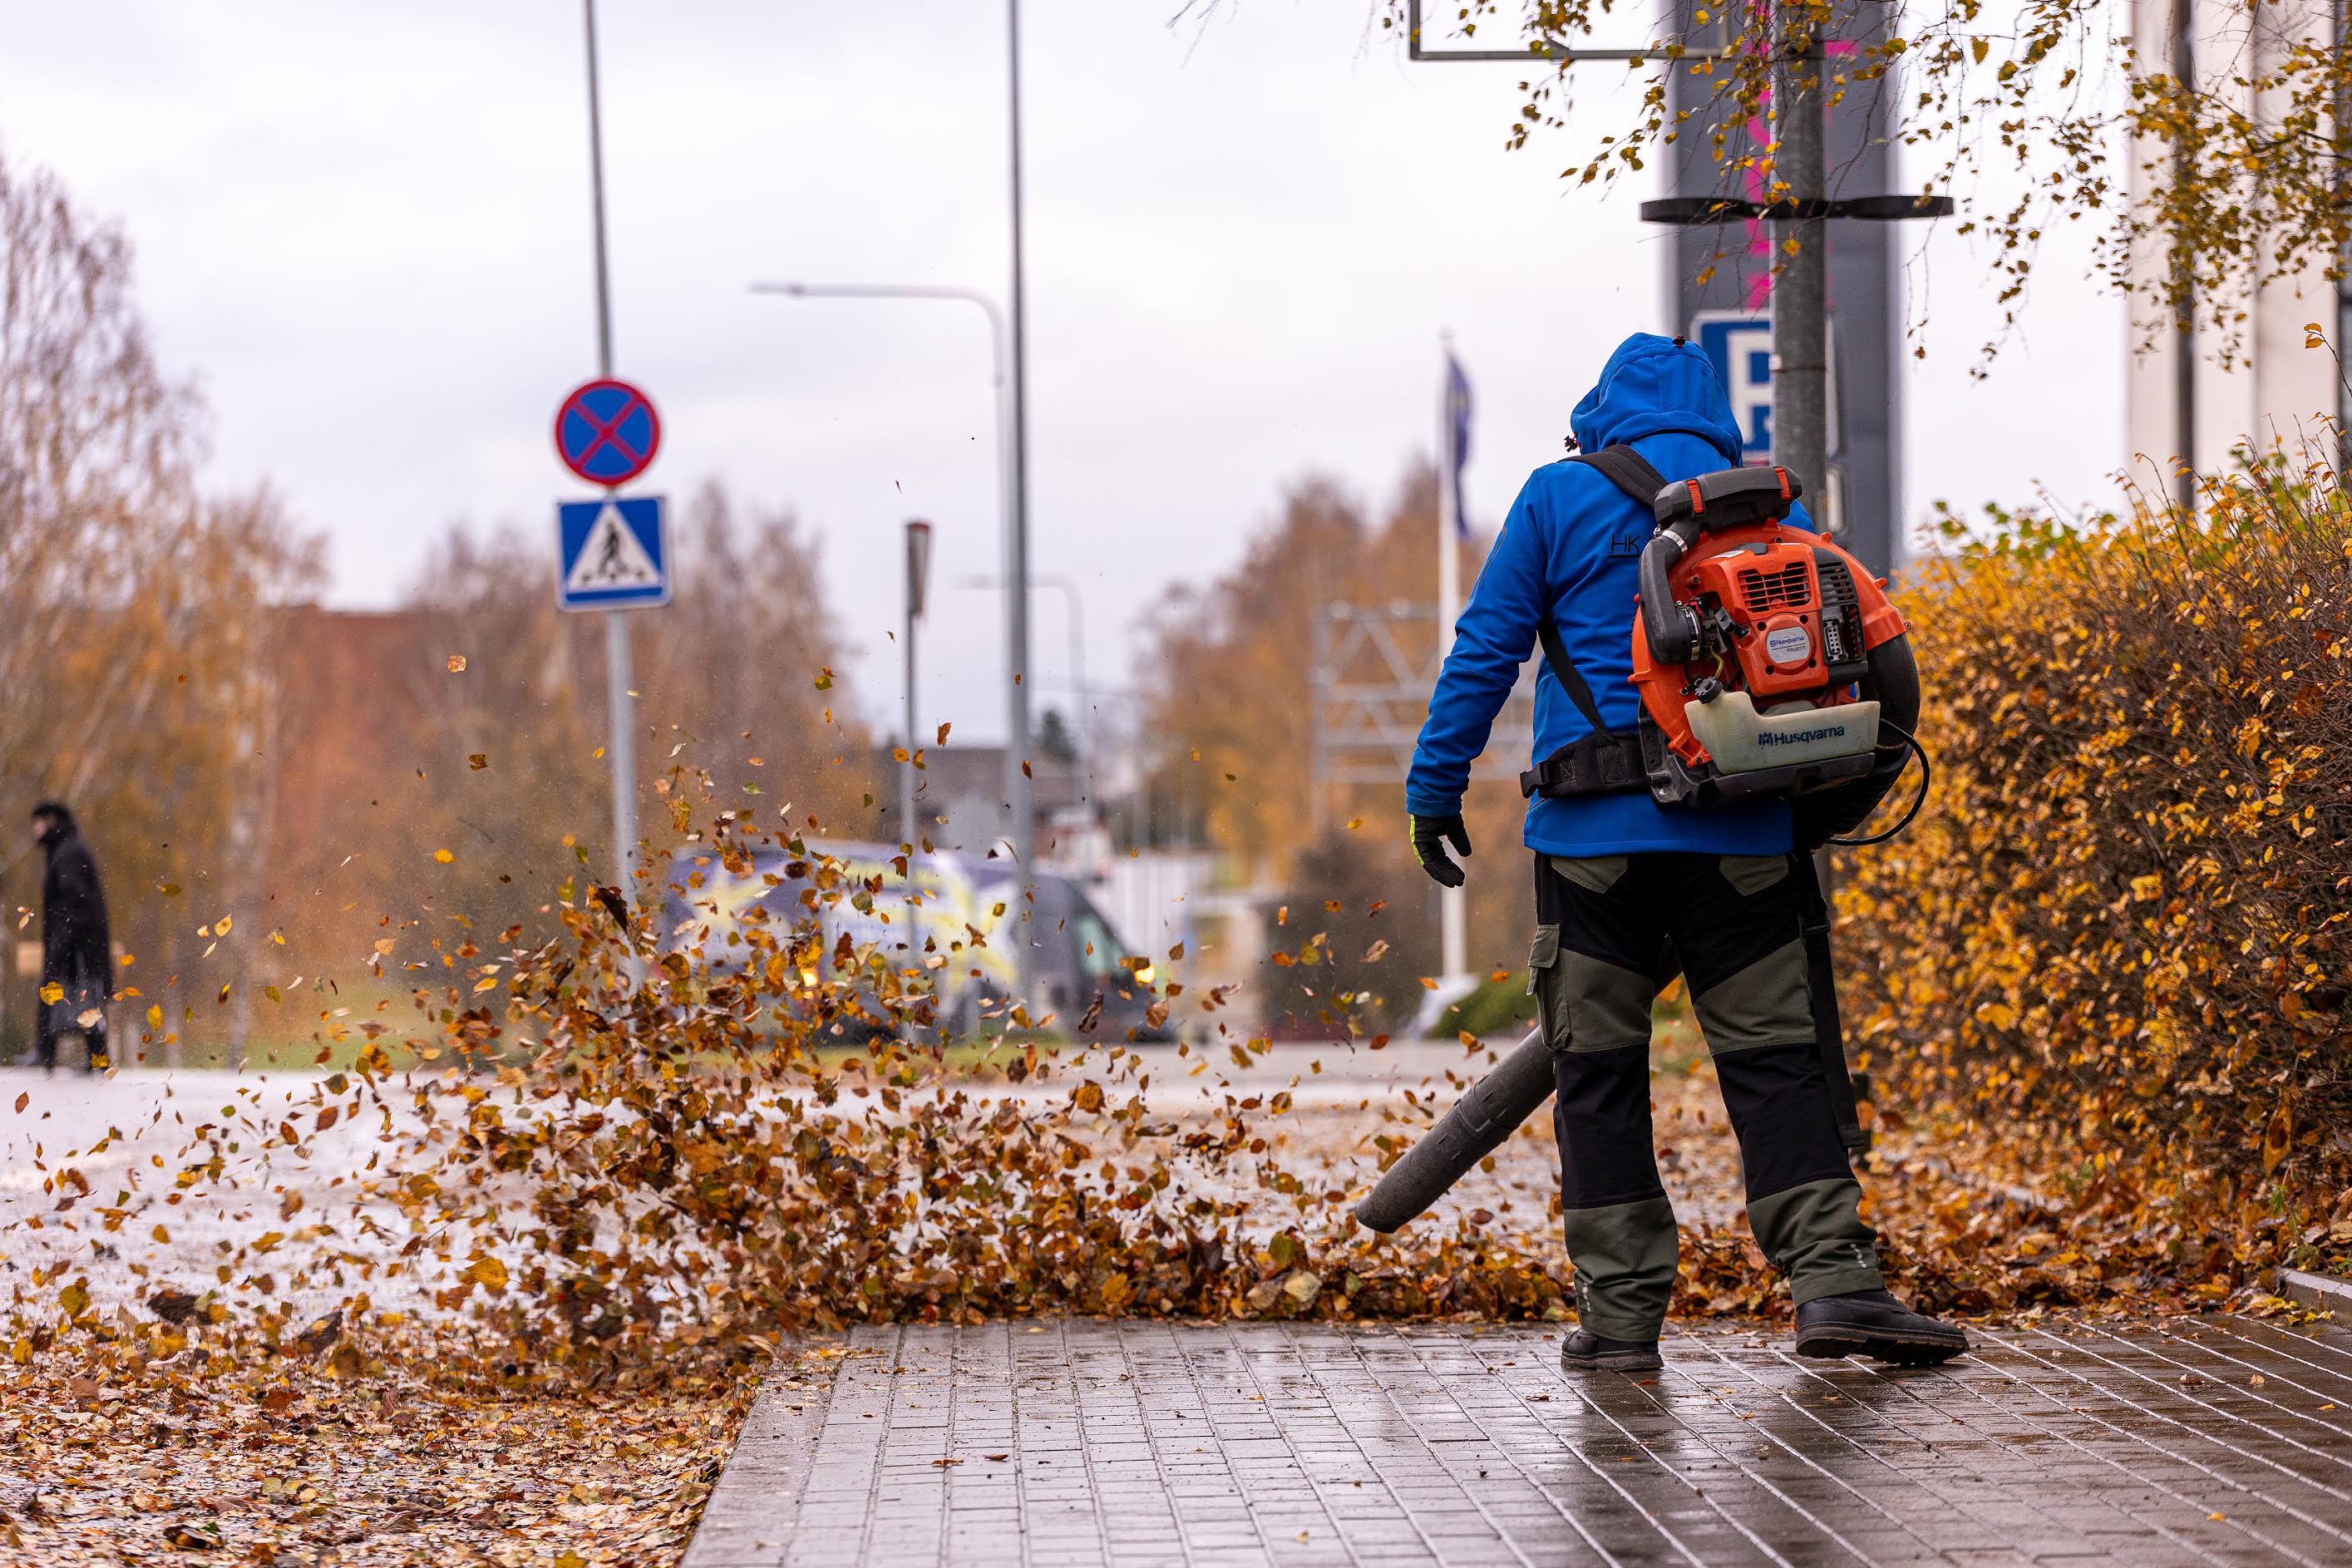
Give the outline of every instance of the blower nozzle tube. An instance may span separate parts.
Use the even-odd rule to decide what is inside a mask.
[[[1357,1219],[1373,1232],[1391,1233],[1423,1214],[1517,1129],[1555,1092],[1552,1054],[1540,1027],[1531,1030],[1517,1047],[1468,1089],[1451,1110],[1391,1167],[1353,1211]]]

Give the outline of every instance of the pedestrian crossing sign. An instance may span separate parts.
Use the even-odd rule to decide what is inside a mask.
[[[664,502],[660,497],[627,498],[611,496],[593,500],[558,503],[560,555],[559,607],[566,611],[665,605],[671,597],[667,559]]]

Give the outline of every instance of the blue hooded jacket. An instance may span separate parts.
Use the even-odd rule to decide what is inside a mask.
[[[1407,777],[1407,808],[1417,816],[1457,813],[1471,770],[1527,658],[1538,658],[1533,759],[1541,760],[1591,731],[1538,649],[1538,626],[1549,614],[1610,727],[1631,731],[1637,723],[1641,701],[1631,681],[1631,643],[1640,552],[1655,529],[1653,517],[1589,464],[1562,460],[1535,470],[1516,500],[1457,625]],[[1622,342],[1572,415],[1571,428],[1583,452],[1628,443],[1670,481],[1738,464],[1740,442],[1725,392],[1709,358],[1696,346],[1643,332]],[[1792,847],[1790,812],[1778,799],[1706,809],[1661,805],[1639,792],[1529,802],[1523,836],[1528,848],[1570,858],[1662,849],[1727,854],[1780,854]],[[1800,508],[1790,521],[1810,527]]]

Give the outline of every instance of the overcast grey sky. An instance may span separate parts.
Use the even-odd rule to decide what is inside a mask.
[[[1569,410],[1619,336],[1664,325],[1655,236],[1633,216],[1646,184],[1601,198],[1556,176],[1633,101],[1613,68],[1591,75],[1572,128],[1517,153],[1504,149],[1517,67],[1415,65],[1370,23],[1372,0],[1227,0],[1205,23],[1170,24],[1179,0],[1028,0],[1024,9],[1029,158],[1034,568],[1083,585],[1091,681],[1123,685],[1136,623],[1169,586],[1229,567],[1290,479],[1322,470],[1378,501],[1432,440],[1440,330],[1451,328],[1479,400],[1471,510],[1491,526],[1529,468],[1557,457]],[[272,482],[301,520],[331,538],[335,603],[388,605],[451,520],[518,522],[553,542],[552,501],[582,493],[550,450],[554,401],[594,367],[580,7],[571,0],[369,5],[316,0],[13,6],[0,67],[0,143],[58,171],[87,208],[121,220],[137,246],[141,298],[168,364],[200,378],[215,411],[215,479]],[[665,417],[665,453],[640,486],[681,499],[711,475],[756,503],[791,505],[824,544],[828,590],[859,658],[848,674],[877,719],[895,717],[900,521],[928,515],[939,528],[925,724],[953,718],[961,739],[1002,734],[997,595],[956,585],[998,565],[987,340],[979,313],[951,303],[791,302],[746,295],[751,278],[970,284],[1001,291],[1006,273],[1003,5],[995,0],[904,0],[892,5],[604,0],[601,7],[617,369],[650,388]],[[2052,253],[2026,333],[1984,383],[1968,375],[1993,317],[1965,239],[1922,236],[1931,353],[1906,384],[1907,507],[2027,499],[2037,480],[2068,501],[2099,498],[2121,459],[2121,307],[2083,282],[2077,242]],[[1034,680],[1049,703],[1072,682],[1060,596],[1038,596]]]

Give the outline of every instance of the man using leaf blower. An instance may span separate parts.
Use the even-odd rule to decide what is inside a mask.
[[[1540,652],[1525,840],[1535,858],[1538,922],[1528,964],[1541,1027],[1395,1165],[1357,1212],[1373,1229],[1391,1230],[1421,1211],[1554,1092],[1567,1248],[1574,1266],[1580,1324],[1561,1351],[1567,1370],[1652,1370],[1676,1269],[1676,1226],[1651,1151],[1649,1057],[1652,1002],[1677,968],[1685,976],[1741,1149],[1748,1211],[1759,1247],[1791,1286],[1801,1354],[1933,1363],[1968,1348],[1960,1330],[1908,1310],[1885,1289],[1848,1151],[1863,1148],[1828,968],[1827,913],[1809,851],[1862,825],[1916,751],[1917,682],[1900,616],[1862,563],[1808,531],[1799,475],[1740,464],[1738,432],[1710,359],[1684,341],[1638,333],[1621,343],[1571,416],[1579,455],[1535,471],[1517,500],[1457,626],[1407,778],[1412,839],[1419,863],[1441,885],[1460,886],[1470,845],[1460,809],[1469,773],[1527,658]]]

